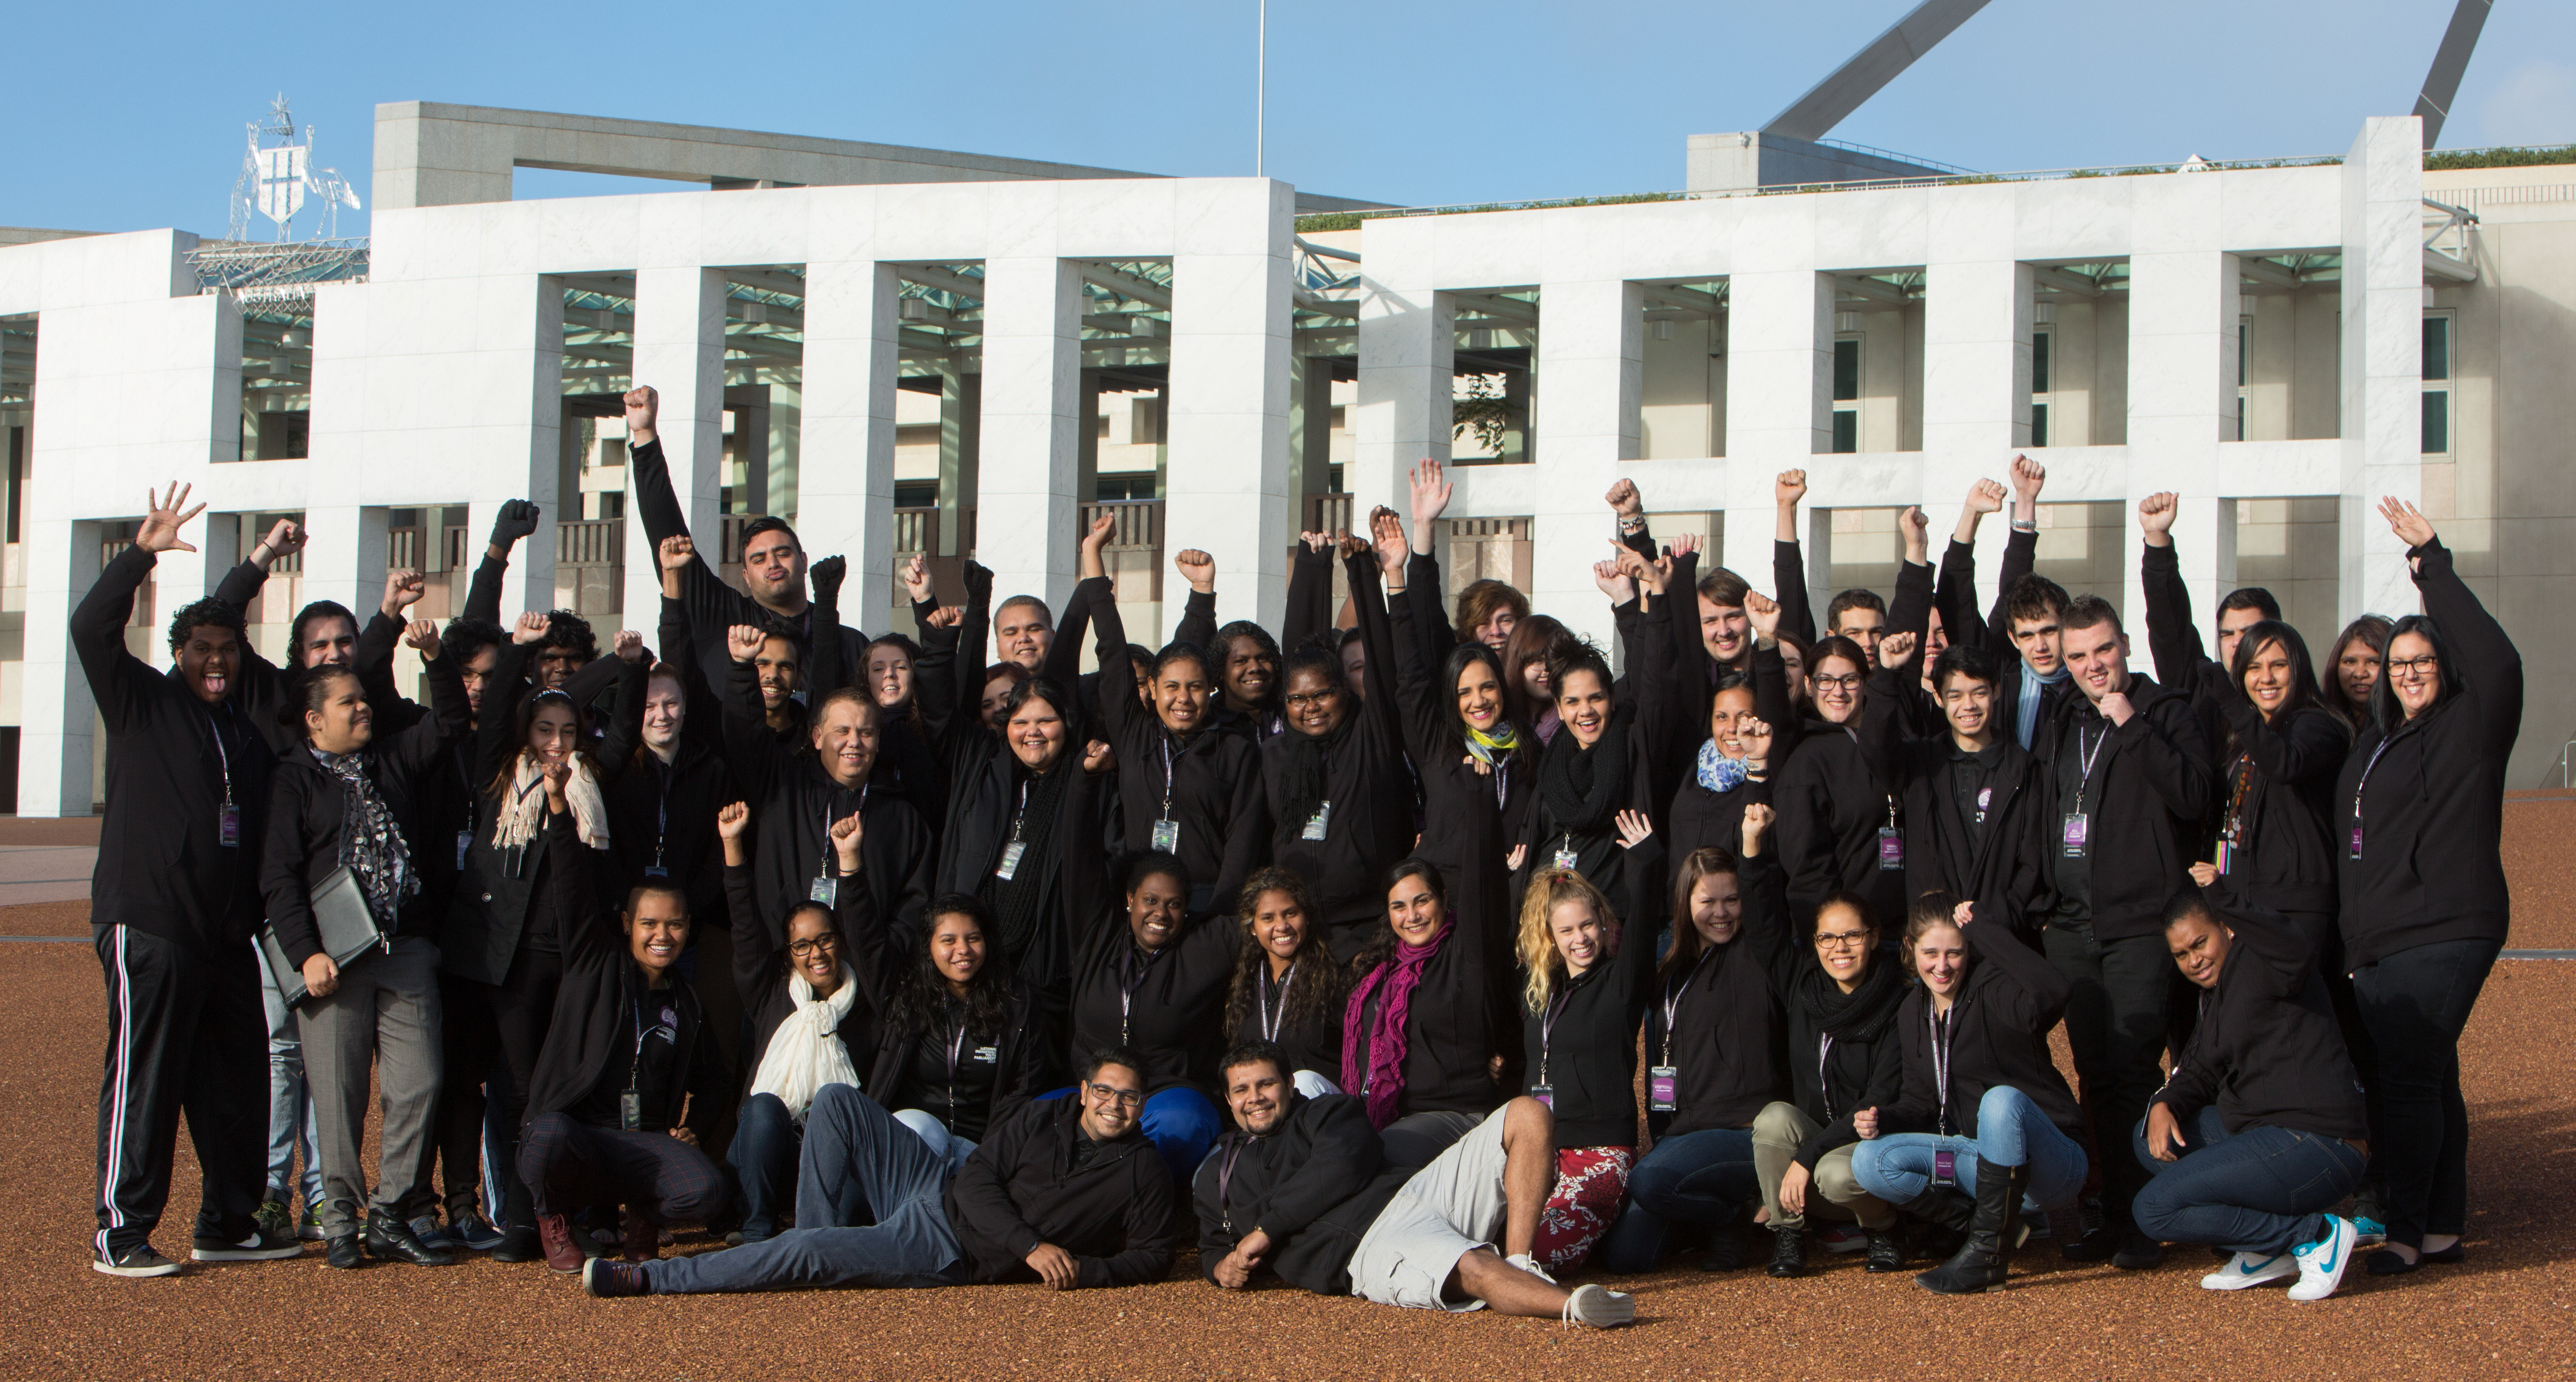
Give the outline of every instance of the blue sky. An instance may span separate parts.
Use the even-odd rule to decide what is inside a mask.
[[[353,6],[241,12],[229,23],[196,5],[27,6],[7,23],[12,70],[0,106],[19,135],[0,150],[0,224],[111,230],[169,226],[220,234],[248,122],[281,90],[320,132],[320,157],[367,195],[374,103],[420,99],[696,123],[1012,155],[1174,174],[1245,174],[1252,167],[1253,0],[950,0],[945,6],[776,3],[739,12],[651,0],[610,8],[464,2],[435,7]],[[1602,194],[1678,187],[1685,135],[1756,127],[1909,7],[1912,0],[1495,1],[1465,6],[1394,0],[1363,6],[1272,0],[1269,172],[1316,191],[1410,204]],[[2341,152],[2365,116],[2409,111],[2452,0],[1996,0],[1834,135],[1987,170]],[[2576,141],[2576,7],[2561,0],[2498,0],[2443,145]],[[608,190],[598,178],[522,172],[519,195]]]

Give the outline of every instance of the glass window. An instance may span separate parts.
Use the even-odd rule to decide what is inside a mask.
[[[2422,396],[2422,451],[2426,454],[2446,454],[2451,450],[2448,411],[2450,393],[2446,390],[2426,390]]]
[[[2428,316],[2423,320],[2422,378],[2429,381],[2447,380],[2451,378],[2451,318],[2446,316]]]
[[[1855,401],[1859,398],[1861,341],[1854,339],[1838,339],[1834,344],[1833,400],[1838,401]]]
[[[2051,376],[2052,372],[2052,332],[2036,332],[2033,338],[2032,373],[2032,393],[2043,394],[2052,392]]]
[[[1857,452],[1857,410],[1836,410],[1832,416],[1832,452],[1836,454],[1852,454]]]
[[[2036,447],[2046,447],[2050,444],[2048,436],[2049,422],[2049,405],[2042,402],[2033,404],[2031,423],[2031,446]]]

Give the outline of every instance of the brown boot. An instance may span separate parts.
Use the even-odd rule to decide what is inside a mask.
[[[566,1274],[576,1274],[582,1271],[585,1256],[576,1242],[566,1216],[561,1214],[541,1214],[537,1216],[539,1236],[547,1263],[552,1270]]]
[[[659,1254],[659,1229],[645,1217],[639,1209],[630,1207],[625,1210],[622,1248],[624,1260],[637,1263],[655,1260]]]

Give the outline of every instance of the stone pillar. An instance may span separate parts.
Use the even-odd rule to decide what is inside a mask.
[[[1166,410],[1165,548],[1205,548],[1218,561],[1219,623],[1248,618],[1275,630],[1284,615],[1287,548],[1294,534],[1289,467],[1289,423],[1292,188],[1265,180],[1188,183],[1180,193],[1180,234],[1174,258],[1171,365]],[[1185,604],[1177,592],[1163,602],[1163,639],[1171,637]]]
[[[850,569],[839,600],[843,622],[860,629],[884,619],[892,601],[892,480],[899,334],[897,314],[900,280],[894,266],[865,261],[808,264],[802,395],[802,454],[811,460],[799,467],[798,533],[812,553],[845,555]]]
[[[1737,239],[1739,269],[1731,275],[1726,406],[1728,475],[1723,564],[1772,595],[1771,556],[1775,527],[1771,493],[1775,474],[1790,467],[1814,468],[1815,457],[1830,451],[1833,279],[1811,267],[1809,211],[1766,207],[1751,216]]]
[[[1383,503],[1403,509],[1407,494],[1405,476],[1412,465],[1426,458],[1448,462],[1452,453],[1452,398],[1454,390],[1454,312],[1447,294],[1414,285],[1428,281],[1428,265],[1414,278],[1400,258],[1373,253],[1362,269],[1363,293],[1359,308],[1357,393],[1351,423],[1355,451],[1344,481],[1356,509]]]
[[[939,508],[939,552],[945,557],[969,556],[974,533],[973,518],[980,485],[979,477],[982,374],[960,374],[952,361],[943,361],[938,368],[941,381]]]
[[[2404,546],[2375,510],[2380,497],[2421,500],[2422,179],[2419,117],[2370,117],[2343,162],[2343,274],[2341,304],[2341,394],[2342,482],[2338,619],[2346,623],[2365,611],[2397,616],[2420,610],[2420,600],[2403,560]]]
[[[2220,446],[2236,438],[2238,330],[2242,280],[2237,256],[2216,248],[2222,219],[2215,178],[2158,178],[2159,187],[2142,191],[2140,248],[2131,257],[2128,436],[2130,467],[2122,494],[2121,539],[2124,548],[2123,619],[2132,630],[2133,667],[2147,670],[2143,591],[2134,554],[2141,543],[2134,507],[2148,493],[2171,489],[2181,496],[2174,532],[2177,556],[2207,648],[2216,650],[2211,634],[2223,574],[2233,574],[2232,476],[2220,465]],[[2155,243],[2160,227],[2189,237],[2185,243]]]
[[[713,568],[740,555],[722,551],[721,498],[724,333],[726,284],[722,269],[684,266],[640,269],[637,274],[632,379],[659,391],[657,430],[677,500],[700,556]],[[658,556],[645,533],[630,479],[624,551],[623,596],[626,611],[659,611]],[[541,532],[536,540],[546,543],[551,557],[551,535]],[[569,517],[557,508],[548,515],[559,520]]]
[[[1532,608],[1553,614],[1618,657],[1610,608],[1592,582],[1591,565],[1609,555],[1608,541],[1617,531],[1602,498],[1626,462],[1638,457],[1643,358],[1643,295],[1638,283],[1612,280],[1543,283],[1540,295],[1536,414],[1545,420],[1537,441],[1533,492]]]
[[[1075,579],[1077,444],[1081,281],[1076,263],[1050,257],[991,258],[986,264],[984,359],[976,542],[983,564],[995,571],[994,603],[1022,594],[1034,595],[1059,610]]]

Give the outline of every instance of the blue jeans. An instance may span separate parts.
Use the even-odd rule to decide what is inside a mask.
[[[2469,1122],[2460,1083],[2458,1041],[2500,948],[2493,941],[2467,940],[2415,946],[2355,971],[2354,986],[2360,1017],[2374,1046],[2381,1120],[2374,1145],[2387,1175],[2387,1231],[2390,1242],[2419,1247],[2425,1234],[2462,1234],[2467,1216],[2466,1146]]]
[[[1716,1128],[1661,1139],[1631,1169],[1623,1212],[1596,1251],[1595,1261],[1605,1272],[1624,1273],[1652,1270],[1661,1257],[1671,1224],[1680,1223],[1717,1226],[1731,1222],[1745,1203],[1760,1196],[1750,1128]]]
[[[318,1122],[307,1085],[301,1053],[300,1024],[296,1015],[284,1002],[267,964],[259,965],[263,1007],[267,1026],[269,1112],[266,1163],[266,1199],[283,1203],[297,1214],[319,1207],[323,1198],[320,1167]],[[296,1175],[296,1157],[300,1146],[303,1159],[302,1175]]]
[[[2203,1108],[2185,1129],[2186,1147],[2173,1163],[2155,1160],[2147,1153],[2145,1121],[2134,1130],[2137,1159],[2153,1178],[2134,1200],[2136,1227],[2161,1241],[2209,1244],[2241,1252],[2274,1255],[2324,1237],[2324,1213],[2357,1188],[2367,1159],[2342,1139],[2265,1125],[2227,1135],[2213,1108]]]
[[[796,1205],[798,1227],[756,1244],[646,1263],[642,1268],[654,1293],[738,1292],[798,1287],[860,1286],[921,1287],[954,1284],[964,1279],[962,1251],[944,1213],[947,1166],[921,1139],[857,1089],[835,1083],[819,1090],[805,1129]],[[872,1207],[877,1221],[870,1227],[848,1227]]]
[[[2089,1166],[2085,1150],[2056,1127],[2029,1097],[2006,1085],[1989,1089],[1978,1106],[1976,1138],[1913,1133],[1889,1135],[1859,1143],[1853,1159],[1854,1177],[1864,1189],[1888,1203],[1903,1206],[1932,1186],[1937,1152],[1953,1153],[1956,1186],[1973,1196],[1979,1159],[2001,1166],[2026,1166],[2030,1172],[2024,1199],[2045,1209],[2071,1204],[2081,1189]]]
[[[1199,1165],[1223,1130],[1216,1106],[1195,1088],[1184,1085],[1169,1087],[1145,1099],[1140,1112],[1139,1127],[1144,1137],[1153,1144],[1185,1192]],[[1077,1087],[1067,1086],[1036,1096],[1041,1099],[1070,1098]]]
[[[777,1096],[763,1093],[750,1096],[741,1108],[726,1158],[739,1180],[743,1218],[741,1228],[746,1241],[757,1241],[777,1234],[781,1212],[797,1180],[802,1133],[790,1112]]]
[[[897,1121],[913,1131],[937,1154],[943,1158],[952,1176],[960,1169],[976,1149],[978,1144],[956,1135],[951,1129],[925,1110],[904,1108],[893,1115]]]

